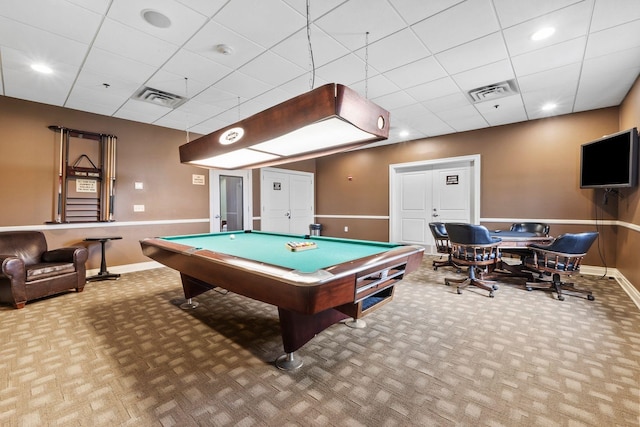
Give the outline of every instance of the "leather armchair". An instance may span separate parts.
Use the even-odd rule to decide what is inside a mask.
[[[0,302],[12,304],[16,308],[23,308],[28,301],[53,295],[72,289],[82,293],[86,282],[86,263],[88,256],[88,250],[84,247],[66,247],[52,250],[48,250],[47,244],[44,234],[38,231],[16,231],[14,232],[0,232]]]

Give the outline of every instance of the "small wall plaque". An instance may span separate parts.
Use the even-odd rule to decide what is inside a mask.
[[[457,175],[447,175],[446,178],[446,185],[455,185],[459,184],[459,176]]]

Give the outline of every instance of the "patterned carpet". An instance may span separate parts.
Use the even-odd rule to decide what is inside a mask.
[[[0,306],[0,426],[509,426],[640,426],[640,311],[614,280],[590,276],[580,277],[578,281],[594,290],[595,301],[570,296],[562,303],[545,291],[526,292],[518,282],[503,283],[493,299],[484,291],[469,287],[461,296],[444,284],[444,276],[458,276],[451,268],[431,269],[431,257],[426,257],[422,268],[405,279],[397,288],[394,300],[366,318],[367,328],[357,330],[338,323],[318,335],[297,353],[305,363],[295,373],[279,371],[272,362],[282,353],[277,308],[233,294],[211,291],[198,297],[200,308],[183,312],[175,303],[183,296],[178,273],[165,268],[122,275],[119,281],[89,282],[83,293],[71,293],[28,304],[22,311]]]

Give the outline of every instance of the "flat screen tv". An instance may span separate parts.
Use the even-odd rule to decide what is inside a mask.
[[[615,134],[609,135],[594,141],[581,145],[581,159],[580,188],[620,188],[636,186],[638,181],[638,133],[636,127]]]

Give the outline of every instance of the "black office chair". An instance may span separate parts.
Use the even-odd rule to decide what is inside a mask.
[[[581,262],[591,246],[598,236],[599,232],[585,232],[576,234],[564,234],[560,236],[549,245],[530,245],[529,247],[533,252],[532,256],[525,258],[524,263],[525,268],[537,274],[533,282],[526,282],[526,290],[539,289],[556,292],[558,300],[564,301],[563,291],[571,291],[586,294],[588,300],[595,300],[590,290],[578,289],[571,283],[561,281],[561,277],[565,277],[578,274]],[[551,280],[544,280],[545,277],[551,277]]]
[[[510,231],[523,232],[535,233],[541,236],[549,236],[550,226],[544,223],[526,222],[523,223],[513,223],[510,228]]]
[[[447,255],[447,259],[442,261],[434,260],[433,265],[434,270],[438,270],[438,267],[449,266],[456,267],[460,273],[460,268],[453,262],[451,252],[451,247],[446,229],[444,223],[440,222],[430,222],[429,226],[435,242],[436,249],[438,253]]]
[[[492,237],[486,227],[480,225],[476,225],[460,223],[446,223],[445,225],[452,249],[452,256],[453,262],[457,265],[465,265],[469,267],[469,274],[467,278],[461,279],[457,279],[445,278],[445,284],[458,283],[457,292],[460,295],[462,289],[470,285],[489,291],[489,296],[494,298],[494,290],[498,289],[497,285],[494,281],[486,280],[476,277],[476,270],[483,271],[487,271],[489,266],[495,265],[500,259],[499,245],[502,239]]]

